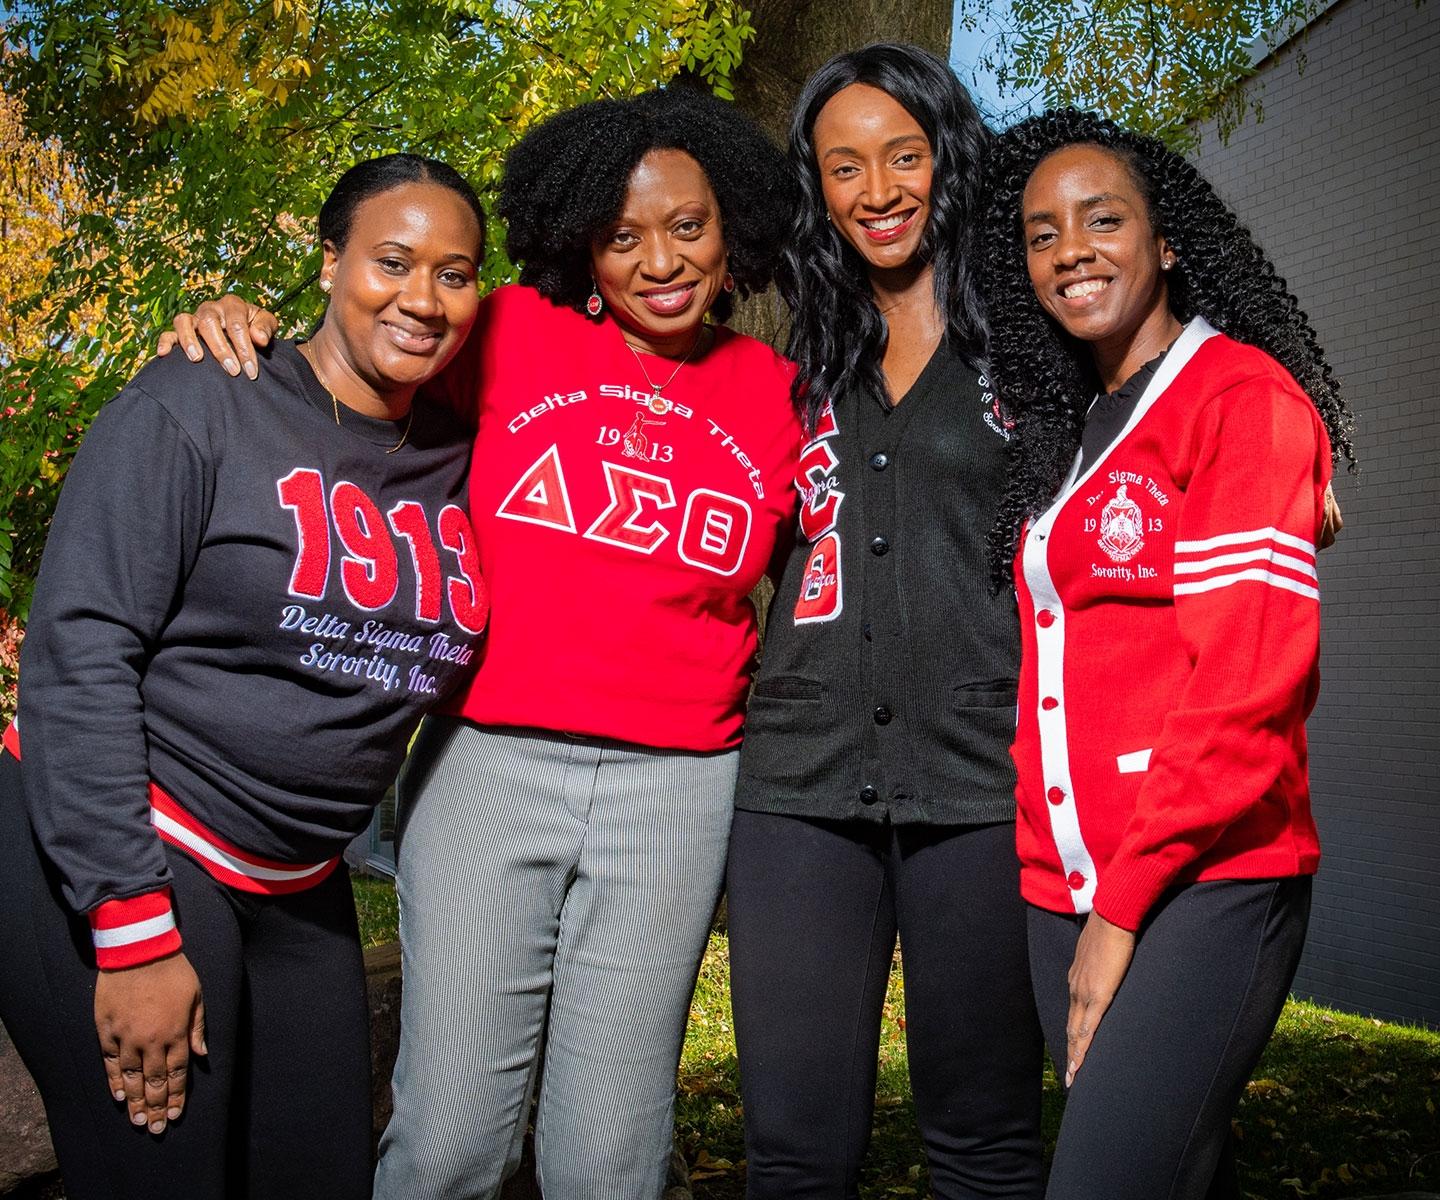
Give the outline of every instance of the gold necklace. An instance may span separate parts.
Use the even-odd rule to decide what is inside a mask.
[[[322,375],[308,344],[297,346],[311,366],[317,380],[332,400],[332,411],[337,427],[341,426],[339,400]],[[405,428],[399,441],[393,446],[383,451],[389,456],[401,449],[406,442],[411,431],[414,415],[414,404],[413,399],[408,414]]]
[[[383,451],[387,455],[395,453],[406,443],[413,423],[414,405],[412,400],[405,428],[399,441],[393,446]],[[337,427],[341,425],[339,409],[340,405],[338,398],[321,380],[322,386],[331,395],[334,417]]]
[[[662,384],[656,385],[649,375],[640,356],[640,351],[626,339],[625,343],[632,353],[654,397],[663,399],[663,390],[669,386],[681,369],[689,360],[704,339],[706,327],[702,326],[699,335],[668,377]]]

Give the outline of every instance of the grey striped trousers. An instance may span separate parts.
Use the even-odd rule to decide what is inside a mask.
[[[537,1067],[544,1055],[536,1123],[537,1169],[546,1200],[652,1200],[662,1193],[671,1143],[675,1076],[693,984],[721,884],[732,806],[737,753],[687,754],[537,732],[480,728],[451,718],[431,718],[422,730],[402,779],[398,866],[404,979],[401,1043],[394,1076],[394,1114],[382,1140],[375,1195],[380,1200],[492,1198],[519,1160]]]

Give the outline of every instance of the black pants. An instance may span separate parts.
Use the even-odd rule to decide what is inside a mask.
[[[244,1197],[256,1200],[359,1200],[370,1195],[371,1137],[368,1010],[353,900],[345,872],[339,871],[313,889],[284,898],[239,893],[216,882],[186,855],[168,848],[176,913],[186,953],[201,982],[206,1009],[208,1056],[193,1059],[185,1113],[158,1137],[130,1125],[125,1106],[110,1097],[93,1016],[96,971],[88,922],[65,908],[54,873],[39,854],[24,810],[18,762],[5,753],[0,756],[0,941],[6,956],[0,975],[0,1016],[41,1092],[69,1200],[130,1200],[148,1195],[203,1200]]]
[[[898,930],[903,953],[907,1040],[912,1091],[937,1200],[977,1197],[1038,1198],[1042,1192],[1039,1111],[1042,1050],[1028,974],[1024,906],[1020,900],[1013,825],[896,828],[820,821],[739,811],[733,823],[727,883],[733,1002],[745,1120],[749,1197],[853,1199],[871,1129],[883,998]]]
[[[1310,909],[1310,877],[1275,880],[1202,882],[1168,892],[1141,930],[1133,962],[1109,1010],[1102,1018],[1067,1100],[1047,1193],[1049,1200],[1226,1200],[1240,1196],[1229,1142],[1231,1115],[1279,1017],[1301,953]],[[1038,1006],[1053,1061],[1065,1063],[1069,968],[1085,918],[1030,908],[1030,952]]]

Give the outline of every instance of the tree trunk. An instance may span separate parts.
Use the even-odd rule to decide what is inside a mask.
[[[832,55],[879,41],[915,43],[946,58],[949,48],[954,0],[750,0],[752,22],[758,33],[748,45],[734,81],[737,105],[776,138],[783,141],[791,107],[805,79]]]

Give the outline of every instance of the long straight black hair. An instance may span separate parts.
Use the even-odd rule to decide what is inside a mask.
[[[968,93],[945,62],[917,46],[879,43],[833,57],[810,76],[797,102],[789,132],[789,157],[802,193],[794,231],[783,253],[778,286],[794,316],[787,351],[799,368],[792,395],[802,419],[811,430],[825,404],[852,390],[882,398],[885,394],[881,364],[888,337],[887,325],[875,305],[865,263],[829,222],[813,142],[813,129],[820,110],[836,93],[853,84],[865,84],[885,92],[909,112],[928,137],[934,155],[929,217],[918,253],[933,266],[935,298],[951,345],[976,367],[984,357],[987,329],[971,251],[972,228],[981,207],[982,164],[991,136]]]

